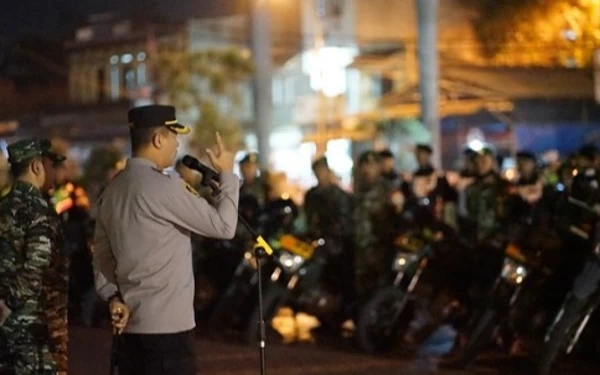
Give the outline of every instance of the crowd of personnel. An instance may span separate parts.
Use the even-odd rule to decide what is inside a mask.
[[[256,217],[261,210],[264,215],[275,215],[281,223],[287,215],[295,219],[295,226],[285,229],[306,240],[325,239],[328,262],[325,271],[341,290],[346,306],[343,318],[357,322],[366,304],[393,279],[392,263],[397,237],[415,223],[420,226],[439,224],[461,240],[450,245],[448,256],[437,258],[441,263],[439,282],[454,286],[461,316],[471,316],[483,303],[501,269],[506,245],[514,241],[554,256],[554,263],[545,265],[552,275],[547,282],[530,289],[541,296],[545,325],[550,323],[586,261],[592,241],[580,242],[566,237],[559,227],[568,226],[581,218],[569,217],[571,210],[565,207],[566,199],[572,196],[600,214],[600,200],[599,179],[600,155],[595,145],[585,145],[564,160],[552,159],[543,162],[532,152],[524,150],[517,153],[515,173],[501,173],[499,158],[493,146],[486,143],[477,148],[466,148],[462,155],[462,168],[457,175],[438,170],[431,164],[432,150],[430,145],[416,145],[415,152],[418,168],[411,174],[402,174],[394,169],[394,154],[389,150],[364,152],[355,160],[354,183],[351,193],[339,186],[337,178],[324,157],[316,159],[311,165],[318,184],[306,192],[303,205],[297,213],[289,200],[270,193],[268,179],[259,175],[256,154],[248,154],[240,163],[243,182],[240,198],[240,210],[244,210],[244,202],[261,202],[250,217]],[[315,334],[341,334],[342,326],[333,327],[322,321]],[[510,352],[523,352],[521,338],[517,333]],[[465,321],[458,321],[462,342],[454,347],[458,351],[466,338]],[[519,307],[521,315],[534,314],[533,307]],[[590,286],[598,275],[592,275],[586,289],[598,290]],[[527,331],[524,319],[516,332]],[[201,250],[211,252],[210,247],[199,246]],[[237,228],[241,236],[245,232],[243,228]]]
[[[457,178],[447,177],[446,173],[433,167],[431,162],[432,150],[429,145],[420,144],[414,149],[418,167],[412,174],[402,174],[394,169],[394,154],[389,150],[364,152],[355,160],[354,185],[351,193],[339,187],[335,174],[329,167],[326,157],[317,158],[312,165],[318,184],[306,192],[299,224],[309,238],[326,238],[338,242],[342,248],[353,253],[356,291],[359,298],[368,295],[384,272],[386,255],[398,230],[400,212],[411,212],[421,221],[435,220],[451,226],[464,238],[477,243],[491,243],[512,224],[522,220],[534,220],[541,225],[549,219],[558,195],[578,188],[578,180],[597,179],[596,171],[600,164],[600,156],[595,146],[586,145],[563,161],[557,160],[544,164],[530,151],[519,151],[516,156],[516,175],[511,181],[503,176],[498,165],[498,157],[492,145],[484,145],[478,149],[466,148],[463,153],[462,167]],[[258,173],[257,156],[249,153],[240,163],[243,181],[240,197],[253,196],[264,208],[270,199],[268,183]],[[595,191],[585,191],[585,198],[592,202],[599,197]],[[186,179],[192,184],[195,180],[190,174]]]
[[[482,246],[491,246],[506,234],[512,224],[524,221],[544,226],[551,217],[559,196],[568,192],[596,207],[600,201],[597,172],[600,165],[600,154],[593,145],[587,145],[565,160],[541,164],[534,153],[524,150],[516,154],[516,178],[507,181],[500,172],[496,152],[491,145],[464,150],[459,178],[451,178],[431,164],[432,149],[427,145],[417,145],[414,153],[419,167],[411,174],[401,174],[394,169],[394,154],[389,150],[364,152],[355,160],[354,185],[351,193],[341,188],[325,157],[317,158],[311,165],[318,184],[307,191],[296,228],[307,238],[324,238],[332,246],[337,269],[341,270],[346,297],[359,307],[388,276],[389,266],[388,261],[393,242],[402,223],[402,213],[410,212],[414,220],[423,222],[434,221],[445,223],[465,239]],[[91,242],[95,213],[85,190],[68,176],[64,168],[57,164],[54,188],[48,191],[46,197],[59,215],[65,231],[64,253],[69,258],[69,316],[89,324],[106,312],[106,305],[100,305],[94,289]],[[281,201],[281,196],[274,194],[264,174],[259,173],[257,154],[248,153],[239,163],[243,183],[240,192],[240,210],[250,221],[274,203]],[[199,184],[199,175],[179,162],[174,166],[178,175],[203,196],[210,200],[210,191]],[[0,190],[4,197],[10,190],[9,168],[5,158],[0,157]],[[200,252],[210,252],[203,239],[195,238]],[[113,166],[106,171],[106,184],[116,174]],[[239,224],[237,232],[242,238],[246,234]]]

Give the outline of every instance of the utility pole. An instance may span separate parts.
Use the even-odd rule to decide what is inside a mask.
[[[318,74],[321,82],[321,86],[317,92],[317,114],[316,119],[317,129],[317,140],[316,144],[317,148],[317,155],[323,155],[326,153],[328,140],[328,114],[327,99],[324,93],[323,87],[325,78],[322,65],[324,62],[321,54],[325,45],[325,34],[323,22],[315,8],[313,13],[315,25],[314,47],[317,63]]]
[[[437,44],[437,36],[438,28],[437,26],[438,0],[415,0],[416,4],[418,25],[418,51],[420,78],[421,108],[421,115],[422,121],[431,133],[433,154],[432,161],[435,167],[441,168],[441,137],[439,111],[439,68]]]
[[[252,54],[255,68],[254,87],[254,104],[255,112],[256,130],[258,141],[259,161],[262,166],[268,167],[270,151],[270,145],[272,98],[271,45],[269,8],[269,0],[248,0],[252,2],[251,13],[251,38]]]

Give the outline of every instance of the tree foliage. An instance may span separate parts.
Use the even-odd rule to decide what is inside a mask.
[[[591,0],[504,0],[500,1],[484,0],[462,0],[466,4],[476,8],[478,15],[474,22],[474,27],[482,45],[485,57],[511,65],[573,65],[584,66],[590,64],[593,50],[600,39],[600,4]]]
[[[85,164],[83,177],[79,182],[83,185],[92,201],[96,200],[102,188],[106,186],[112,176],[119,169],[123,167],[118,164],[124,162],[125,158],[125,154],[118,148],[114,145],[110,145],[97,146],[92,150]]]
[[[196,52],[183,51],[174,49],[161,52],[158,57],[158,79],[160,90],[176,108],[184,113],[193,113],[196,119],[193,139],[190,146],[200,151],[214,144],[214,135],[216,131],[220,132],[226,145],[235,150],[242,145],[242,136],[241,125],[236,114],[240,107],[241,101],[241,88],[243,83],[247,82],[253,72],[253,65],[249,54],[240,48],[213,49]]]

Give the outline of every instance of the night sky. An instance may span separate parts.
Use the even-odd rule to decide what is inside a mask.
[[[207,17],[231,13],[234,9],[239,0],[0,0],[0,41],[13,40],[29,35],[45,36],[55,38],[68,37],[75,26],[82,23],[87,15],[95,13],[111,11],[121,14],[143,13],[142,9],[154,8],[163,16],[170,20],[178,20],[186,16]]]

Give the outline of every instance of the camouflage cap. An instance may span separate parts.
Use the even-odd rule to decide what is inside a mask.
[[[9,161],[11,164],[16,163],[21,163],[37,156],[44,156],[56,163],[63,162],[66,158],[52,151],[52,143],[46,139],[26,139],[14,143],[8,146],[7,149],[9,157]]]

